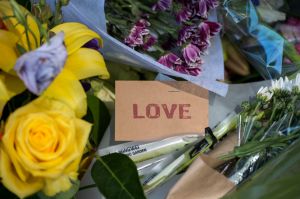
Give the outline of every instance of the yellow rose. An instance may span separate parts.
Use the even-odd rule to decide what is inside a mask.
[[[29,196],[37,192],[42,191],[48,196],[52,196],[62,191],[67,191],[72,185],[71,181],[77,179],[79,165],[85,145],[86,145],[91,128],[91,124],[76,117],[74,112],[61,102],[45,97],[41,97],[18,109],[10,115],[5,125],[4,134],[0,143],[0,173],[3,185],[12,192],[21,198]]]

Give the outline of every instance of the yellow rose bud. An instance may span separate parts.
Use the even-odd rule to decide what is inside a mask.
[[[10,115],[5,125],[4,134],[0,143],[0,172],[3,185],[22,199],[42,190],[47,196],[53,196],[58,193],[63,191],[67,191],[72,185],[71,181],[77,179],[79,164],[90,133],[91,124],[76,117],[74,112],[61,102],[52,100],[43,96],[18,109]]]

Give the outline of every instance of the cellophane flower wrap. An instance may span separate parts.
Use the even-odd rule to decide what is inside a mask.
[[[292,80],[280,78],[279,80],[272,81],[272,85],[269,87],[262,87],[258,92],[255,99],[249,102],[247,101],[241,104],[242,110],[239,117],[237,130],[238,132],[238,144],[233,151],[222,157],[230,160],[222,166],[220,171],[226,175],[234,184],[238,185],[246,180],[267,162],[280,154],[300,136],[299,115],[298,111],[299,103],[299,85],[300,75],[298,74],[296,78]]]
[[[101,35],[106,44],[102,50],[103,54],[108,60],[112,60],[150,70],[185,79],[222,95],[227,92],[227,86],[215,80],[220,80],[224,78],[224,68],[222,48],[218,34],[221,29],[221,25],[217,22],[215,9],[219,3],[214,0],[180,1],[119,1],[115,2],[111,1],[93,1],[85,2],[78,0],[73,0],[63,9],[64,19],[67,21],[79,21],[87,25]]]
[[[5,53],[1,55],[0,68],[0,90],[1,94],[0,107],[1,124],[0,137],[0,183],[1,197],[25,198],[37,194],[41,197],[54,197],[62,193],[67,192],[79,181],[79,175],[82,171],[82,162],[85,157],[85,153],[90,151],[91,147],[97,147],[90,140],[92,127],[95,122],[84,118],[88,112],[89,103],[87,98],[94,98],[86,93],[87,89],[83,87],[83,83],[90,83],[90,77],[108,79],[109,75],[102,56],[99,51],[95,50],[95,45],[90,47],[91,43],[98,43],[97,50],[103,45],[101,37],[84,25],[79,23],[62,23],[59,18],[53,17],[53,23],[47,23],[50,17],[42,21],[38,21],[33,14],[13,0],[8,1],[0,1],[0,50]],[[46,6],[38,3],[32,6]]]
[[[260,7],[256,8],[254,3],[257,2],[265,3],[267,8],[272,8],[267,1],[258,1],[260,2],[249,0],[246,1],[242,0],[221,0],[218,12],[220,21],[222,21],[224,33],[229,39],[240,51],[251,65],[255,68],[264,79],[275,79],[281,76],[289,75],[299,70],[300,57],[293,45],[277,32],[276,29],[264,23],[265,16],[260,16]],[[291,64],[287,65],[284,64],[284,58],[288,58]],[[271,17],[272,20],[276,20],[276,17]]]

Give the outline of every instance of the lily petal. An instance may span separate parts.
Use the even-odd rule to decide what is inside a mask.
[[[0,94],[1,92],[0,99],[0,115],[1,117],[2,113],[4,107],[6,103],[9,99],[9,94],[7,89],[3,81],[0,78]]]
[[[14,48],[15,47],[18,40],[17,36],[13,33],[5,30],[0,29],[0,43],[4,44],[12,48]]]
[[[13,68],[15,64],[17,59],[17,55],[14,49],[9,46],[2,43],[0,43],[0,50],[1,54],[0,65],[0,69],[1,69],[6,72],[10,72]]]
[[[0,81],[3,81],[5,86],[6,87],[9,98],[11,98],[16,95],[22,92],[26,89],[25,84],[24,86],[22,79],[21,81],[18,77],[8,74],[4,73],[0,73]]]
[[[92,49],[84,48],[80,48],[80,49],[73,53],[74,54],[69,55],[65,65],[65,68],[69,70],[73,73],[75,74],[78,79],[83,79],[88,78],[94,76],[99,76],[100,78],[107,79],[109,78],[109,74],[106,67],[104,60],[101,54],[97,51]]]
[[[75,75],[67,69],[63,69],[61,72],[55,79],[42,95],[48,97],[56,99],[62,102],[67,105],[73,110],[74,110],[77,117],[80,118],[84,116],[86,114],[87,110],[87,106],[86,95],[83,88]]]
[[[86,26],[82,24],[74,22],[70,22],[68,23],[64,23],[57,26],[50,30],[53,32],[57,34],[59,32],[63,31],[65,34],[65,42],[68,53],[68,54],[72,54],[88,42],[93,39],[97,39],[101,47],[103,46],[103,42],[100,36],[95,32],[91,30]]]
[[[32,49],[34,49],[40,46],[40,35],[39,28],[34,18],[30,13],[29,11],[24,8],[24,7],[20,6],[20,11],[24,13],[23,14],[27,16],[26,18],[27,24],[30,30],[28,33],[28,42],[27,39],[25,28],[23,25],[19,24],[17,18],[13,16],[14,14],[10,2],[6,1],[0,1],[0,16],[3,20],[3,22],[10,32],[12,32],[18,36],[19,38],[19,44],[27,50]],[[9,18],[4,18],[7,17]]]

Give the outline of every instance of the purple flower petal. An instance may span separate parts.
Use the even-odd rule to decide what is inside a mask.
[[[197,30],[195,26],[183,26],[183,28],[179,31],[178,42],[177,41],[178,46],[184,45],[182,44],[186,42],[193,37]]]
[[[99,43],[97,39],[93,39],[91,40],[84,45],[83,47],[92,49],[97,50],[101,47],[100,46]]]
[[[196,8],[196,15],[204,18],[207,18],[208,14],[208,11],[207,0],[199,0],[198,3],[197,7]]]
[[[157,61],[163,65],[168,66],[166,67],[172,68],[176,66],[177,65],[178,65],[182,64],[182,60],[176,55],[172,53],[168,53],[170,54],[167,54],[161,57],[159,57],[161,58]]]
[[[176,15],[176,21],[179,22],[184,22],[188,20],[189,20],[192,15],[191,9],[190,11],[187,7],[185,7],[181,9]]]
[[[188,66],[193,67],[198,67],[203,64],[201,57],[200,59],[201,51],[197,46],[196,46],[192,44],[188,44],[183,50],[183,56]]]
[[[208,24],[205,22],[201,22],[198,27],[198,29],[199,37],[204,41],[209,40],[210,36],[210,28],[209,24]]]
[[[145,19],[142,19],[138,20],[135,24],[135,26],[142,27],[144,28],[150,26],[151,25],[150,22],[149,22]]]
[[[129,46],[133,48],[137,46],[140,46],[144,44],[144,37],[149,35],[150,33],[149,29],[148,29],[145,27],[150,25],[150,24],[147,20],[143,19],[140,19],[134,26],[131,30],[129,35],[124,39],[124,43]]]
[[[222,25],[216,22],[206,21],[202,23],[204,23],[207,24],[209,28],[209,32],[210,36],[214,36],[219,33],[222,27]]]
[[[143,47],[144,50],[147,50],[154,45],[157,41],[157,40],[154,36],[150,35],[149,36],[144,43],[142,47]]]
[[[170,9],[172,4],[172,0],[158,0],[157,3],[152,6],[152,10],[157,11],[164,11]]]

